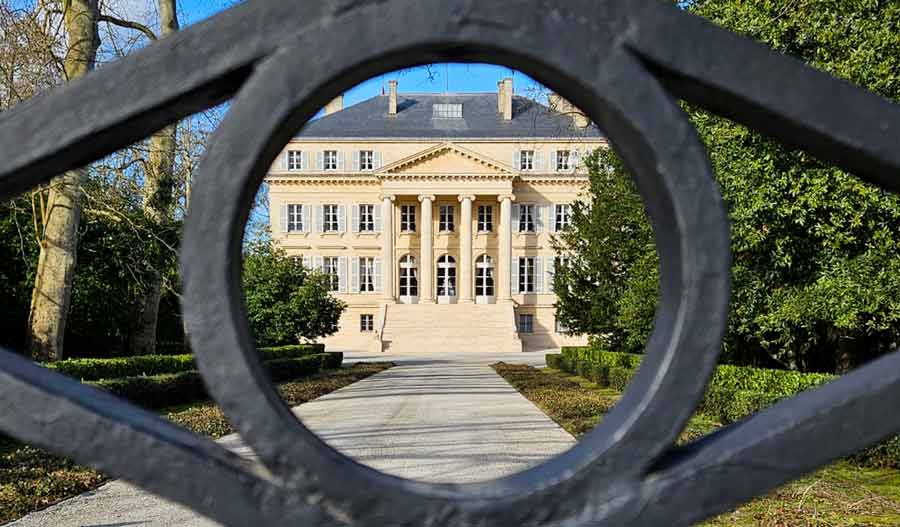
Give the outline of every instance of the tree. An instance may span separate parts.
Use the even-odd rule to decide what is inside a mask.
[[[146,167],[143,194],[143,207],[148,217],[163,231],[173,220],[172,213],[175,184],[175,167],[177,128],[174,124],[154,134],[149,143],[149,160]],[[138,305],[138,321],[132,339],[131,352],[140,355],[154,353],[157,339],[157,325],[160,301],[162,294],[162,273],[156,269],[148,278],[147,288]],[[163,37],[172,34],[179,29],[175,0],[159,0],[160,33]]]
[[[686,108],[707,149],[728,210],[732,225],[733,285],[731,313],[725,339],[724,359],[731,362],[813,370],[843,371],[895,346],[900,337],[900,199],[803,153],[784,146],[731,121],[690,107]],[[652,319],[657,277],[655,256],[649,247],[649,229],[629,231],[635,238],[616,239],[616,230],[645,221],[634,206],[634,191],[623,181],[628,176],[614,158],[608,161],[613,179],[604,178],[599,166],[591,166],[591,216],[577,216],[573,231],[560,237],[560,249],[577,255],[555,280],[561,312],[574,330],[611,336],[610,345],[631,349],[643,347]],[[900,6],[897,2],[824,0],[788,3],[696,0],[688,8],[725,27],[764,42],[811,65],[900,102]],[[597,314],[599,322],[593,325],[581,313]]]
[[[35,358],[45,360],[57,360],[62,358],[66,319],[68,313],[77,251],[77,230],[81,216],[82,199],[80,189],[86,174],[85,169],[75,169],[55,178],[49,186],[46,197],[46,207],[41,235],[41,243],[29,318],[30,349]],[[99,42],[97,27],[99,12],[97,0],[68,0],[64,5],[63,16],[68,42],[64,65],[65,77],[69,81],[82,77],[93,69]]]
[[[655,298],[655,253],[650,230],[640,198],[620,159],[611,150],[599,149],[584,157],[589,174],[589,186],[585,199],[574,204],[571,227],[557,235],[553,244],[562,257],[555,267],[554,287],[557,297],[557,318],[574,333],[593,335],[607,345],[621,350],[624,346],[630,351],[641,346],[640,335],[630,331],[632,324],[643,325],[643,317],[626,324],[628,317],[635,318],[634,309],[641,305],[642,296],[635,297],[636,291],[643,291],[645,282],[650,283],[650,298]]]
[[[243,283],[248,319],[258,346],[270,346],[294,343],[300,340],[312,340],[335,333],[340,316],[346,308],[346,304],[329,294],[329,278],[321,273],[308,271],[298,259],[289,257],[269,239],[263,239],[248,244],[244,254]]]

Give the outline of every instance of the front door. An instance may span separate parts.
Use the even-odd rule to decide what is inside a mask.
[[[439,304],[448,304],[455,303],[457,295],[456,283],[456,266],[455,259],[448,255],[444,255],[438,260],[437,269],[437,299]]]
[[[482,255],[476,262],[475,285],[475,300],[477,304],[491,304],[495,303],[494,266],[492,258],[486,255]]]

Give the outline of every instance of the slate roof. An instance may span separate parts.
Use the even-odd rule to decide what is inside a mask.
[[[505,122],[497,111],[497,93],[428,94],[402,93],[398,95],[398,112],[396,116],[388,116],[388,95],[379,95],[329,115],[311,121],[297,134],[297,138],[552,138],[573,137],[600,138],[605,137],[594,124],[583,129],[573,127],[571,116],[553,112],[546,106],[527,98],[513,96],[513,119]],[[463,103],[463,119],[434,119],[432,106],[436,103]]]

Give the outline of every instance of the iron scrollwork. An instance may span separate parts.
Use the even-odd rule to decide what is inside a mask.
[[[118,399],[43,368],[11,352],[0,350],[0,431],[97,468],[228,525],[503,526],[520,525],[684,525],[714,515],[858,449],[900,432],[895,406],[900,397],[900,354],[890,354],[816,390],[804,393],[685,447],[673,446],[704,391],[717,360],[727,316],[730,282],[729,230],[726,212],[703,147],[675,98],[699,104],[812,153],[889,190],[900,191],[900,107],[668,5],[651,0],[545,1],[404,0],[287,2],[250,0],[57,90],[21,105],[0,118],[0,198],[5,199],[147,136],[173,121],[231,98],[232,104],[198,171],[181,251],[186,315],[198,365],[212,395],[268,471],[253,471],[221,446]],[[253,196],[283,143],[334,95],[370,77],[398,68],[443,60],[503,63],[529,74],[584,109],[604,130],[634,176],[653,223],[661,265],[661,301],[642,368],[614,410],[573,449],[534,468],[497,480],[471,484],[426,484],[379,473],[334,451],[294,417],[271,385],[250,338],[239,284],[241,236]]]

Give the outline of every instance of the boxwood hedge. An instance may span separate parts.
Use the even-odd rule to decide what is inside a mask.
[[[719,365],[714,372],[703,399],[698,407],[699,411],[726,424],[733,423],[774,404],[781,400],[834,379],[835,375],[724,365]],[[642,355],[612,352],[590,347],[564,347],[561,354],[547,355],[547,366],[575,374],[607,387],[623,391],[641,363]],[[855,455],[850,458],[868,466],[900,468],[900,435]]]
[[[193,354],[183,354],[181,355],[152,355],[97,359],[69,359],[43,365],[49,368],[72,377],[85,381],[141,376],[151,376],[184,372],[196,370]],[[264,361],[292,358],[324,353],[324,344],[303,344],[259,349]]]
[[[194,370],[175,373],[144,376],[136,376],[90,381],[89,384],[149,409],[156,409],[178,405],[209,398],[199,372]],[[300,378],[316,373],[322,370],[340,367],[343,359],[342,353],[325,353],[293,358],[280,358],[267,361],[264,364],[273,382],[283,382]]]

